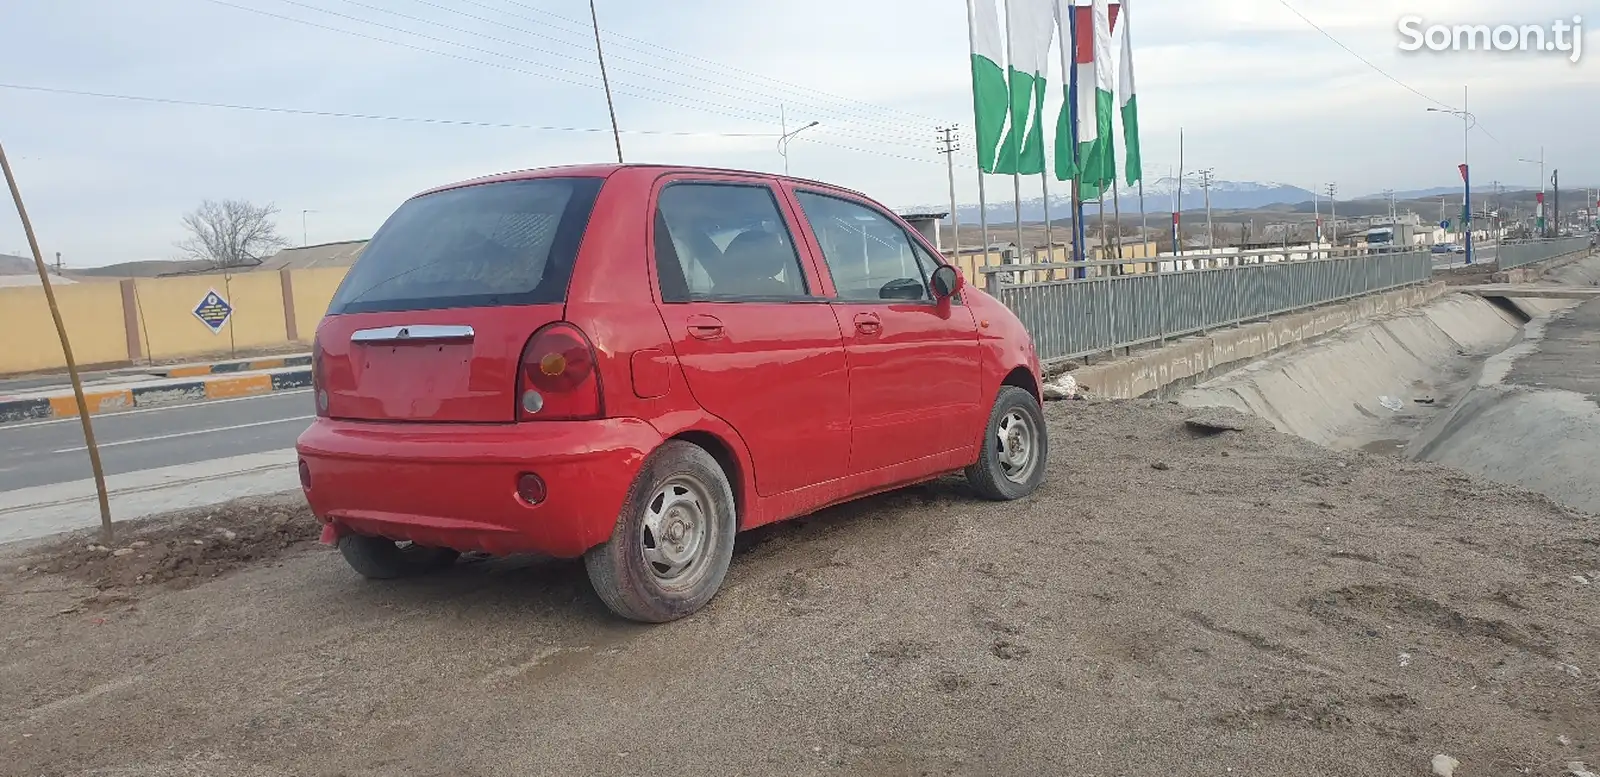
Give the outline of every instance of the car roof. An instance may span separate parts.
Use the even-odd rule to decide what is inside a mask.
[[[638,163],[600,163],[544,167],[505,172],[469,179],[428,189],[417,194],[413,198],[464,187],[492,183],[560,177],[574,177],[607,178],[619,171],[627,169],[644,170],[654,170],[660,173],[694,172],[743,175],[827,188],[870,199],[863,193],[833,184],[809,179],[757,171],[713,167]]]

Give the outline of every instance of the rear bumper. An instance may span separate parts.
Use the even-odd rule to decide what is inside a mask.
[[[496,425],[367,423],[317,419],[298,440],[297,449],[310,485],[303,490],[315,514],[337,534],[348,532],[408,540],[424,545],[497,554],[536,552],[570,559],[609,539],[627,493],[646,456],[663,442],[653,426],[637,418]],[[537,474],[545,482],[546,498],[535,506],[518,496],[517,483],[523,473]]]

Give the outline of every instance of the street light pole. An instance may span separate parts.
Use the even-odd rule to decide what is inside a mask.
[[[1471,115],[1467,110],[1467,87],[1463,86],[1463,107],[1461,112],[1463,119],[1463,164],[1462,173],[1464,180],[1464,212],[1463,216],[1465,223],[1465,263],[1471,265],[1474,261],[1474,248],[1472,224],[1470,171],[1470,141]]]
[[[787,177],[789,173],[789,166],[788,147],[793,138],[805,130],[819,125],[820,121],[813,121],[795,130],[785,133],[779,138],[778,145],[778,149],[784,160],[784,173]]]
[[[308,244],[308,239],[307,214],[320,211],[312,209],[302,209],[302,224],[303,234],[302,247],[306,247]]]
[[[1464,192],[1462,220],[1463,243],[1465,263],[1469,265],[1474,263],[1474,246],[1472,230],[1471,194],[1470,171],[1470,130],[1476,120],[1475,116],[1466,110],[1467,87],[1463,86],[1463,109],[1456,110],[1427,107],[1428,112],[1445,113],[1460,117],[1463,122],[1463,162],[1461,169],[1464,185]]]

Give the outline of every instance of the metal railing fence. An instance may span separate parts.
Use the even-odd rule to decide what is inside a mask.
[[[1258,259],[1256,255],[1276,252],[1246,252],[1218,257],[1195,255],[1180,257],[1180,261],[1198,261],[1203,268],[1026,283],[1012,282],[1031,272],[1059,272],[1061,265],[1004,265],[980,270],[989,277],[988,291],[1014,311],[1033,335],[1041,360],[1050,361],[1078,357],[1200,332],[1430,280],[1434,268],[1428,251],[1377,253],[1343,250],[1324,252],[1328,258],[1293,261]],[[1089,264],[1120,265],[1126,262],[1099,262]]]
[[[1511,269],[1584,250],[1589,246],[1589,236],[1578,237],[1539,239],[1503,242],[1497,248],[1496,268],[1500,270]]]

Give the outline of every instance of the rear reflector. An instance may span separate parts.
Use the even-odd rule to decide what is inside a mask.
[[[547,496],[546,486],[543,480],[538,475],[531,473],[524,473],[519,476],[517,484],[518,495],[522,500],[530,505],[537,505],[543,502]]]

